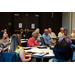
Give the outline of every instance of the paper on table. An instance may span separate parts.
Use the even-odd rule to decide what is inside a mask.
[[[21,41],[21,43],[26,43],[28,41]]]
[[[26,51],[25,49],[26,53],[27,51],[38,52],[42,52],[44,51],[37,49],[39,48],[33,47],[32,48],[32,49]]]
[[[38,53],[32,54],[38,56],[42,56],[46,54],[47,53],[42,52],[40,53]]]
[[[39,53],[45,52],[43,53],[50,53],[44,56],[56,56],[53,54],[53,50],[49,49],[51,48],[43,49],[39,49],[35,47],[30,47],[33,48],[29,50],[25,50],[25,52],[30,52],[28,51]]]

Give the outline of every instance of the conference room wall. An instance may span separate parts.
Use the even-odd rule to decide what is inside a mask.
[[[41,33],[43,33],[45,28],[47,28],[51,27],[53,32],[55,32],[56,35],[58,35],[59,30],[60,32],[60,27],[62,27],[62,12],[53,12],[53,19],[52,16],[52,12],[43,12],[42,14],[41,12],[40,21],[41,29]]]
[[[40,25],[40,29],[41,29],[41,35],[43,33],[45,28],[48,28],[51,27],[54,33],[55,31],[56,35],[58,34],[59,31],[60,31],[60,27],[62,27],[62,12],[55,12],[53,13],[53,18],[52,18],[52,12],[28,12],[28,14],[39,14],[40,15],[39,24]],[[6,28],[8,30],[8,33],[10,31],[11,33],[13,33],[14,29],[13,27],[14,27],[14,24],[13,21],[14,21],[14,18],[13,18],[14,12],[0,12],[0,30],[2,30]],[[21,14],[26,14],[27,12],[20,12]],[[11,26],[10,25],[8,25],[9,22],[11,23]],[[12,29],[10,29],[10,26]],[[19,13],[19,12],[18,12]],[[10,29],[10,30],[9,30]]]
[[[71,26],[72,29],[71,32],[73,32],[73,28],[75,28],[75,12],[71,12],[72,18],[71,16],[72,21],[71,19],[72,23],[71,22],[72,26],[71,24],[72,28]]]
[[[70,36],[73,31],[73,28],[75,28],[75,12],[62,12],[62,27],[63,27],[68,30],[68,33]]]
[[[0,12],[0,31],[5,29],[9,30],[8,31],[9,36],[11,33],[10,26],[11,28],[11,12]]]
[[[72,32],[70,31],[71,29],[70,25],[71,27],[71,20],[70,22],[71,17],[70,16],[70,12],[63,12],[62,15],[62,27],[65,29],[67,29],[69,34]]]

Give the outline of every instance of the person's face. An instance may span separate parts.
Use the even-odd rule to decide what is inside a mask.
[[[38,32],[40,32],[40,29],[38,29]]]
[[[75,29],[74,28],[73,33],[75,33]]]
[[[62,27],[61,30],[62,34],[64,31],[64,29]]]
[[[66,29],[64,32],[64,35],[67,35],[68,31]]]
[[[4,32],[7,32],[7,29],[5,29]]]
[[[39,33],[37,32],[34,34],[35,38],[38,38]]]
[[[51,33],[51,29],[48,29],[48,32]]]
[[[48,35],[48,31],[45,31],[45,34]]]
[[[20,33],[23,34],[23,29],[22,30],[21,28]]]
[[[4,31],[3,37],[6,38],[8,37],[8,34],[5,32]]]
[[[21,31],[21,34],[23,34],[23,31]]]

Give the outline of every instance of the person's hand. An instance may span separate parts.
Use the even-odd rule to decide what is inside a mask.
[[[26,58],[31,58],[31,57],[30,53],[29,55],[26,55]]]
[[[47,47],[49,47],[45,45],[45,44],[41,45]]]
[[[72,41],[68,40],[69,43],[72,43]]]
[[[29,62],[31,59],[32,58],[29,58]]]
[[[72,36],[75,37],[75,34]]]
[[[2,49],[1,47],[0,50],[0,54],[2,50]]]
[[[52,39],[51,42],[52,44],[56,44],[55,43]]]
[[[31,55],[29,53],[29,58],[31,58]]]
[[[0,52],[1,54],[1,49]]]
[[[40,37],[38,40],[37,38],[37,41],[41,41]]]
[[[74,38],[74,35],[71,37]]]
[[[63,39],[67,39],[69,37],[65,36],[64,35]]]

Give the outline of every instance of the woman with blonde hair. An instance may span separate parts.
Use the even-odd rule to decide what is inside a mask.
[[[11,46],[9,48],[8,52],[12,53],[16,53],[17,57],[21,60],[19,61],[26,62],[27,62],[31,60],[31,55],[26,55],[24,50],[22,46],[21,45],[21,38],[19,34],[13,34],[13,35],[11,39]]]

